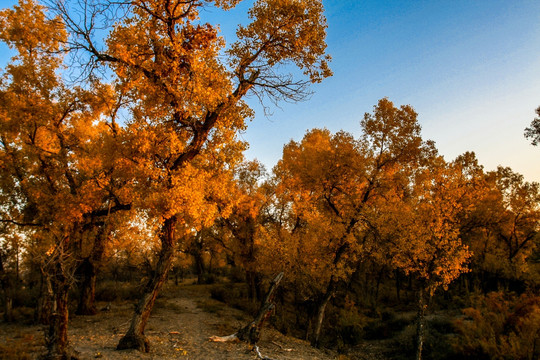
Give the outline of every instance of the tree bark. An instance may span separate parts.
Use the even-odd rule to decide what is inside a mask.
[[[251,344],[255,344],[259,339],[261,330],[264,323],[268,316],[275,306],[273,302],[275,293],[275,291],[278,287],[284,275],[285,274],[281,273],[276,276],[276,278],[272,281],[271,285],[259,310],[258,313],[252,322],[237,332],[238,338],[242,341],[246,341]]]
[[[418,303],[417,326],[417,343],[416,360],[422,360],[422,353],[424,341],[425,331],[425,311],[427,306],[425,302],[424,287],[421,285],[418,291]]]
[[[335,292],[336,285],[335,281],[332,277],[326,291],[319,304],[316,317],[315,328],[311,342],[312,346],[318,348],[320,345],[320,335],[327,305],[329,301],[333,296]]]
[[[50,275],[48,274],[41,268],[40,270],[41,274],[40,292],[34,318],[35,322],[39,324],[46,325],[50,325],[50,315],[56,311],[54,307],[55,306],[54,295]]]
[[[55,269],[55,273],[52,277],[51,283],[54,296],[54,305],[51,310],[48,329],[46,333],[46,340],[47,352],[43,359],[52,360],[66,360],[77,359],[74,350],[69,346],[68,337],[68,321],[69,317],[68,304],[68,298],[70,286],[69,281],[65,275],[61,264],[56,264]]]
[[[4,267],[2,254],[0,251],[0,283],[2,290],[4,306],[4,320],[7,322],[12,322],[13,320],[12,303],[13,305],[11,293],[12,288],[10,279],[8,274]]]
[[[166,219],[162,227],[160,235],[160,239],[162,247],[159,256],[156,268],[149,280],[132,316],[130,327],[117,346],[117,350],[134,349],[144,352],[150,352],[150,345],[148,340],[144,334],[144,330],[154,305],[156,299],[161,289],[167,278],[168,273],[171,267],[174,254],[174,246],[176,242],[175,233],[177,219],[174,215],[173,217]]]
[[[109,230],[108,226],[104,224],[98,225],[94,224],[94,227],[99,226],[97,233],[94,238],[94,241],[92,249],[88,257],[84,258],[77,270],[79,281],[80,279],[80,290],[78,307],[76,313],[79,315],[94,315],[98,312],[95,303],[95,296],[96,280],[99,266],[103,258],[105,251],[105,246]]]
[[[394,269],[395,277],[396,295],[398,303],[401,303],[400,292],[400,286],[401,288],[400,281],[400,275],[399,270],[396,269],[395,271]]]
[[[80,295],[76,314],[81,315],[94,315],[97,313],[97,309],[95,305],[95,292],[97,272],[96,266],[90,258],[85,258],[78,269],[81,283],[80,284]]]
[[[194,246],[193,256],[194,258],[194,264],[197,277],[197,283],[202,285],[205,281],[205,276],[206,270],[204,262],[204,260],[202,252],[202,248],[201,246],[200,248],[198,244]]]
[[[261,279],[262,281],[260,274],[255,271],[247,270],[246,273],[246,280],[248,287],[248,297],[254,302],[256,301],[260,301],[262,296],[261,291]]]

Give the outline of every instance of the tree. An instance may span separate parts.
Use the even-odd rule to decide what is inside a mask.
[[[259,255],[262,249],[262,243],[267,241],[265,227],[271,219],[270,213],[272,188],[268,183],[263,182],[266,172],[263,165],[257,161],[244,161],[234,171],[235,175],[228,187],[230,191],[226,194],[227,198],[218,200],[222,214],[216,223],[214,229],[214,236],[219,242],[231,255],[234,266],[238,266],[244,270],[248,289],[248,295],[253,302],[262,300],[262,269],[272,267],[268,264],[264,264]]]
[[[491,228],[495,240],[490,248],[491,256],[496,257],[498,270],[503,277],[518,279],[528,272],[527,258],[535,251],[535,241],[538,237],[538,225],[540,221],[540,185],[534,182],[530,183],[525,181],[522,175],[515,173],[509,168],[498,167],[497,171],[488,173],[487,177],[498,194],[497,217]]]
[[[20,260],[21,238],[20,234],[14,233],[12,224],[2,224],[0,243],[0,287],[3,296],[2,300],[4,307],[4,319],[6,322],[10,322],[14,320],[13,313],[13,299],[20,287]]]
[[[506,287],[511,284],[516,284],[531,277],[529,260],[535,250],[538,236],[538,184],[525,182],[522,175],[515,173],[509,168],[500,167],[496,170],[485,173],[471,162],[470,156],[466,154],[455,160],[461,165],[463,174],[467,173],[468,190],[462,201],[462,206],[468,207],[470,211],[460,216],[460,236],[469,247],[473,255],[471,259],[472,279],[476,281],[473,285],[485,291],[496,290],[502,285]]]
[[[132,166],[134,204],[159,219],[161,248],[153,277],[149,281],[137,306],[129,329],[118,345],[119,349],[134,348],[148,352],[150,346],[144,335],[144,329],[155,300],[167,276],[178,240],[177,229],[198,228],[211,223],[216,215],[216,208],[207,193],[224,190],[210,183],[215,172],[212,164],[235,161],[234,149],[241,149],[234,138],[236,131],[243,128],[251,111],[242,100],[249,91],[268,96],[272,99],[300,100],[307,94],[306,87],[310,82],[318,82],[330,75],[325,40],[326,25],[321,1],[287,0],[257,0],[248,14],[252,23],[238,28],[237,41],[224,50],[224,40],[218,36],[216,27],[200,22],[200,9],[211,3],[226,10],[236,5],[239,0],[194,1],[169,1],[143,0],[116,2],[103,0],[93,3],[82,1],[83,23],[78,22],[73,10],[68,8],[69,2],[54,1],[67,24],[72,48],[85,51],[90,59],[85,63],[90,71],[97,65],[107,65],[114,72],[118,86],[129,89],[126,98],[132,117],[126,127],[127,160]],[[117,20],[106,40],[106,49],[100,49],[100,43],[93,40],[97,24],[101,23]],[[302,70],[307,79],[296,79],[291,75],[277,70],[290,63]],[[124,11],[121,19],[97,19],[110,11]]]
[[[307,133],[300,143],[292,141],[284,147],[283,156],[274,170],[276,178],[278,196],[288,203],[289,234],[283,238],[283,259],[290,259],[301,252],[300,260],[290,261],[296,267],[302,267],[293,272],[311,276],[309,283],[317,284],[316,294],[317,308],[312,343],[318,345],[326,306],[335,293],[339,285],[352,275],[362,261],[377,252],[377,245],[369,235],[371,228],[379,214],[378,203],[396,195],[402,188],[407,186],[411,172],[426,157],[434,151],[431,143],[422,141],[416,112],[409,106],[396,107],[387,99],[382,99],[374,108],[373,114],[366,114],[362,122],[363,133],[359,141],[343,131],[333,135],[328,131],[315,129]]]
[[[0,39],[16,50],[16,54],[2,75],[0,86],[0,161],[2,168],[0,182],[1,192],[4,202],[1,221],[26,228],[25,233],[31,246],[25,250],[33,254],[53,292],[53,306],[48,317],[50,324],[46,337],[49,358],[70,357],[67,335],[68,315],[68,293],[74,282],[73,274],[78,263],[83,235],[99,225],[95,221],[101,214],[118,210],[110,190],[105,156],[99,156],[108,129],[107,122],[114,99],[111,88],[92,78],[82,86],[67,87],[59,74],[67,34],[60,18],[47,19],[43,7],[30,0],[23,0],[13,9],[5,9],[0,14]]]
[[[537,146],[540,142],[540,117],[537,117],[531,123],[530,127],[526,128],[525,131],[525,137],[530,140],[531,140],[532,145]],[[540,116],[540,107],[536,109],[536,111],[537,115]]]
[[[441,159],[436,159],[430,166],[417,171],[414,177],[410,193],[396,204],[388,203],[389,208],[384,210],[384,214],[379,220],[383,222],[379,227],[389,241],[391,254],[395,265],[406,273],[414,275],[418,282],[417,354],[416,359],[420,360],[423,346],[424,330],[424,318],[427,305],[426,296],[431,297],[438,288],[445,288],[462,273],[468,271],[466,264],[471,254],[459,237],[459,215],[463,210],[461,200],[467,190],[462,178],[460,169],[446,163]]]

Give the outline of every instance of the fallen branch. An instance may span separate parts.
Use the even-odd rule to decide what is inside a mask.
[[[294,350],[290,348],[285,348],[280,344],[274,341],[271,341],[271,343],[279,347],[282,351],[285,351],[290,352]]]
[[[262,360],[275,360],[264,356],[261,354],[257,345],[254,345],[253,351],[254,350],[258,358]]]
[[[245,341],[252,345],[256,344],[260,337],[260,332],[265,321],[270,315],[275,306],[273,303],[274,293],[283,277],[285,273],[279,273],[272,282],[264,300],[258,312],[253,321],[233,334],[226,336],[213,336],[209,338],[210,341],[219,342]]]
[[[226,336],[211,336],[209,339],[209,341],[216,342],[236,342],[240,341],[240,340],[237,335],[237,333],[234,333],[234,334]]]

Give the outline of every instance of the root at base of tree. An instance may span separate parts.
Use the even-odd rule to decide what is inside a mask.
[[[150,350],[150,345],[148,339],[144,336],[139,336],[132,334],[128,334],[122,337],[115,350],[120,350],[135,349],[141,352],[148,353]]]

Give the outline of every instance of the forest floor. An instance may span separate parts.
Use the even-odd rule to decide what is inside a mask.
[[[118,351],[114,349],[128,327],[133,307],[133,301],[112,302],[109,310],[100,312],[94,316],[73,316],[70,321],[69,334],[70,343],[80,355],[80,359],[184,359],[188,360],[257,359],[256,353],[245,343],[221,343],[208,341],[212,335],[224,336],[231,334],[251,320],[249,316],[240,310],[232,308],[210,297],[209,286],[176,286],[174,293],[166,292],[157,301],[145,332],[151,344],[151,352],[147,354],[130,350]],[[263,356],[278,360],[368,359],[385,360],[377,344],[365,344],[357,348],[356,355],[343,356],[332,351],[315,349],[308,342],[283,335],[269,326],[264,327],[258,346]],[[45,350],[44,345],[43,326],[31,326],[20,323],[9,324],[1,323],[0,328],[0,350],[0,359],[33,359]],[[104,308],[108,303],[98,303],[99,307]]]

